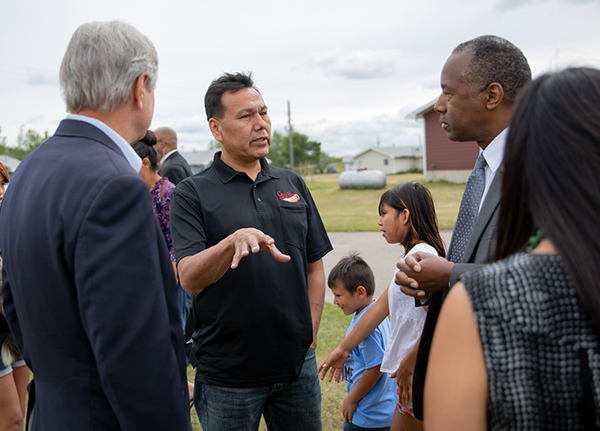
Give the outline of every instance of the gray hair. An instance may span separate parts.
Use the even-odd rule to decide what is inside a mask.
[[[156,49],[150,39],[130,24],[118,20],[108,22],[96,22],[83,24],[73,34],[62,62],[60,72],[60,83],[65,99],[68,112],[76,113],[86,108],[105,114],[109,114],[126,103],[130,96],[134,82],[143,72],[148,72],[149,76],[147,87],[149,91],[153,90],[156,84],[158,61]]]

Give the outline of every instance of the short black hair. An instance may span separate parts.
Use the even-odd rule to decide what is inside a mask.
[[[243,72],[233,74],[229,73],[225,73],[218,78],[212,81],[205,95],[205,109],[208,121],[213,117],[219,119],[223,118],[225,108],[222,102],[222,95],[226,92],[235,92],[244,88],[254,88],[257,92],[258,90],[254,85],[251,72],[244,73]]]
[[[530,67],[522,51],[509,41],[500,37],[491,35],[484,35],[458,45],[452,53],[470,52],[473,56],[462,77],[464,81],[477,87],[473,90],[477,93],[491,84],[495,82],[501,85],[508,101],[514,103],[518,93],[532,78]]]
[[[375,292],[375,281],[373,272],[367,263],[360,257],[358,253],[354,251],[349,253],[348,256],[342,258],[331,270],[328,279],[328,284],[331,289],[339,280],[344,285],[345,289],[351,293],[355,292],[359,286],[363,286],[366,290],[367,296],[373,296]]]

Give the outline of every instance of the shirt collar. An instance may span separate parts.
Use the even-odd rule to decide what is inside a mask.
[[[494,174],[496,172],[502,163],[506,144],[506,140],[508,133],[508,128],[506,128],[492,140],[485,150],[480,151],[483,155],[489,168]]]
[[[162,165],[170,156],[176,152],[177,152],[177,149],[174,149],[164,155],[161,159],[159,163],[159,165]]]
[[[230,181],[238,175],[243,175],[248,176],[243,172],[235,170],[221,160],[221,156],[222,150],[215,153],[212,166],[219,177],[224,184]],[[261,167],[261,171],[258,176],[256,182],[260,182],[263,175],[270,178],[279,178],[279,176],[273,173],[270,166],[265,158],[261,158],[260,161]]]
[[[88,123],[96,127],[106,134],[117,146],[121,151],[123,155],[136,173],[139,173],[142,166],[142,161],[138,154],[133,149],[130,144],[124,138],[103,122],[97,119],[82,115],[76,114],[69,114],[66,119],[81,121]]]

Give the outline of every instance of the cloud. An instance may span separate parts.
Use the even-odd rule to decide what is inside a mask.
[[[550,3],[550,0],[500,0],[498,4],[498,9],[505,11],[513,10],[521,8],[526,6],[539,4]],[[593,4],[598,0],[558,0],[553,3],[578,4]]]
[[[372,147],[379,145],[386,147],[395,146],[407,146],[422,145],[423,125],[414,120],[408,119],[399,113],[398,115],[381,116],[373,117],[367,120],[347,122],[333,122],[321,121],[310,124],[302,124],[297,127],[298,131],[307,135],[310,139],[322,142],[322,150],[328,154],[336,156],[353,155]]]
[[[312,70],[316,69],[329,76],[340,77],[351,80],[363,80],[385,78],[394,75],[397,70],[397,60],[400,56],[398,50],[363,50],[343,52],[335,51],[318,54],[309,57],[301,68]]]
[[[28,85],[35,86],[55,86],[59,85],[58,78],[54,75],[47,73],[41,73],[38,72],[34,73],[30,73],[27,75],[26,82]]]
[[[35,87],[40,86],[58,86],[58,72],[35,68],[30,68],[25,74],[25,81],[27,85],[31,85]]]

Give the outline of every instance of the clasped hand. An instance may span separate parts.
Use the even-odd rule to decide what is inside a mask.
[[[436,256],[432,254],[420,252],[417,252],[406,257],[398,262],[397,267],[401,270],[397,272],[395,282],[400,286],[403,293],[410,296],[420,299],[424,299],[434,292],[448,287],[452,268],[454,264],[442,257]]]

